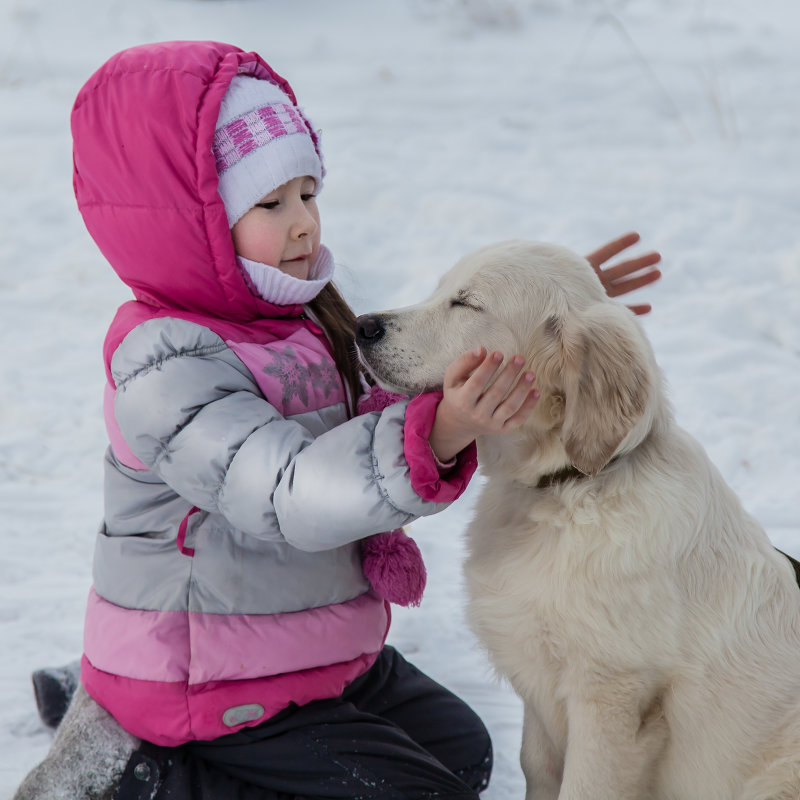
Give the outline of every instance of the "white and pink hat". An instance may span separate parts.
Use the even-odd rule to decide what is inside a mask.
[[[234,77],[222,101],[212,147],[219,177],[219,191],[225,206],[230,228],[263,197],[290,180],[307,175],[314,177],[319,191],[324,173],[318,136],[300,110],[280,88],[266,80],[241,75]]]

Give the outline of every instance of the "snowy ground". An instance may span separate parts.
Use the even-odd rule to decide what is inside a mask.
[[[102,511],[101,341],[114,308],[128,296],[83,229],[72,198],[68,114],[78,87],[103,60],[124,46],[164,39],[214,38],[257,50],[290,80],[322,135],[330,174],[320,201],[326,240],[340,263],[340,282],[358,312],[404,304],[423,296],[455,258],[487,242],[512,237],[549,239],[585,252],[632,227],[664,255],[664,279],[640,295],[655,306],[645,323],[667,377],[679,419],[697,437],[777,545],[800,556],[800,115],[798,104],[800,10],[794,0],[425,0],[392,2],[305,0],[0,0],[0,326],[4,355],[0,369],[0,499],[3,551],[0,567],[0,798],[9,797],[27,770],[45,754],[50,738],[35,714],[28,673],[36,667],[66,662],[79,654],[94,532]],[[467,496],[446,513],[414,526],[428,563],[431,582],[421,610],[397,613],[391,639],[417,664],[467,698],[487,721],[497,745],[496,771],[487,799],[522,795],[522,779],[517,762],[521,710],[512,693],[495,682],[463,622],[460,570],[463,531],[478,482]]]

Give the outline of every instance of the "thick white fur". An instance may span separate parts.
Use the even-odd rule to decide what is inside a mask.
[[[378,315],[386,334],[360,346],[362,359],[386,388],[414,392],[441,386],[445,367],[459,354],[478,345],[526,355],[542,395],[531,420],[518,433],[479,441],[480,461],[487,481],[468,532],[469,556],[465,567],[471,623],[498,672],[510,681],[525,706],[521,759],[530,800],[768,800],[800,799],[800,595],[790,563],[772,548],[762,528],[746,513],[698,443],[675,423],[650,346],[632,312],[607,297],[587,261],[560,247],[511,241],[478,251],[455,265],[427,302]],[[536,489],[541,476],[574,464],[586,475]]]

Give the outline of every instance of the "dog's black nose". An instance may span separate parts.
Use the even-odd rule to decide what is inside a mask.
[[[356,341],[360,343],[373,343],[382,337],[385,332],[385,329],[379,317],[375,315],[360,315],[356,320]]]

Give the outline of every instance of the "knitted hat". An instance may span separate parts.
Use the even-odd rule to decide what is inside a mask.
[[[299,109],[281,89],[268,81],[248,76],[240,75],[233,78],[221,105],[212,147],[219,178],[219,191],[225,206],[230,228],[263,197],[292,179],[307,175],[313,177],[320,189],[324,172],[316,134]]]

